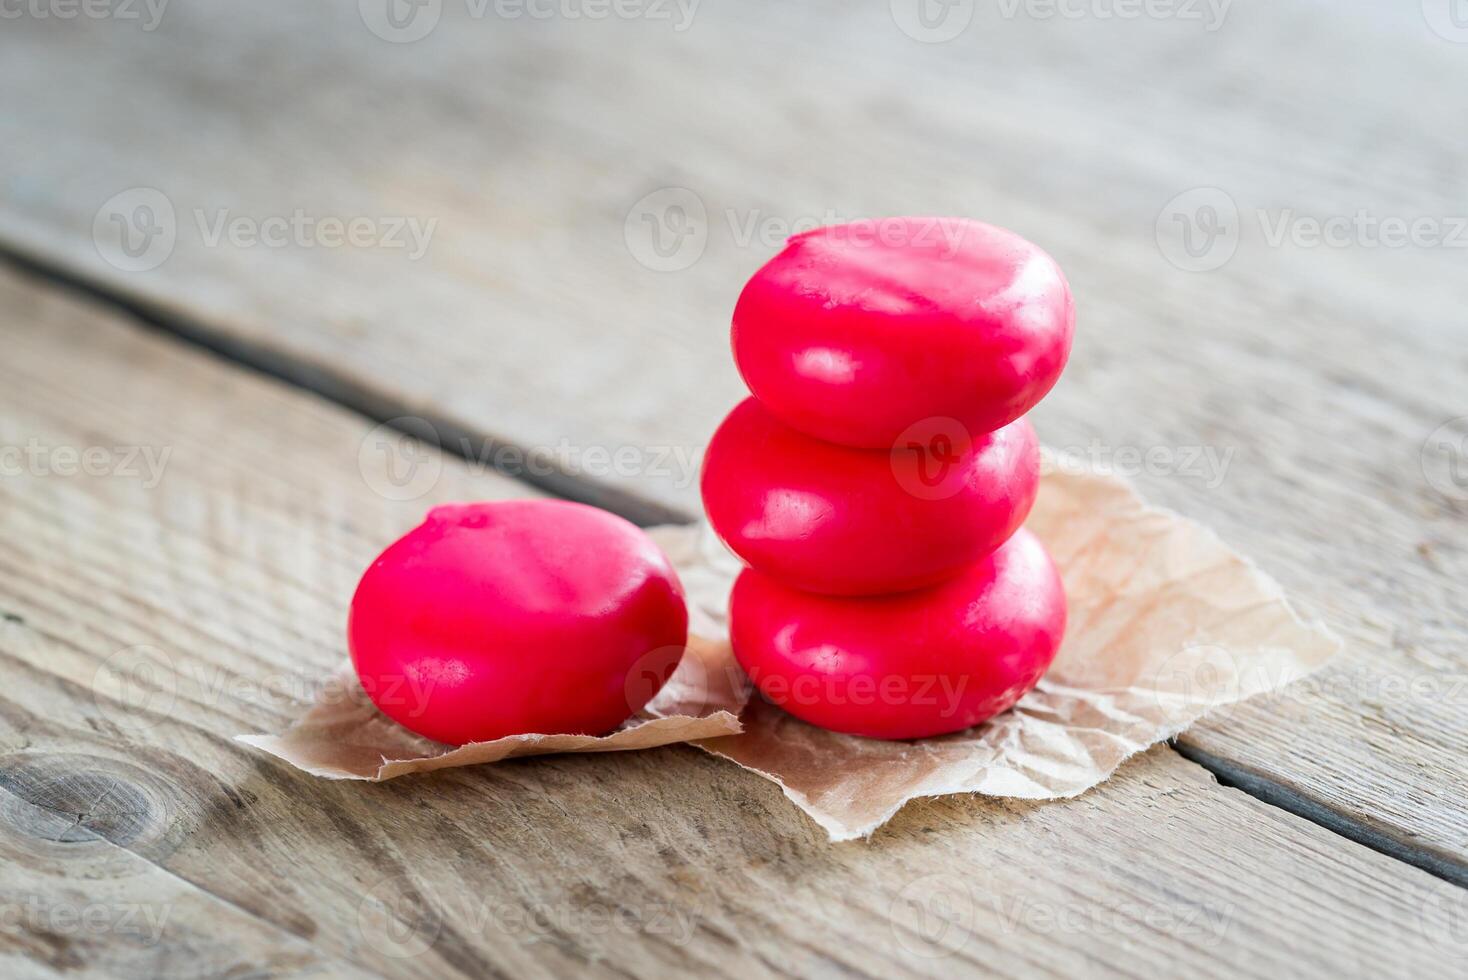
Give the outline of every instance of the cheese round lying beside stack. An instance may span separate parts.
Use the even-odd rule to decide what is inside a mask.
[[[382,712],[417,734],[457,745],[521,734],[606,734],[644,706],[673,673],[686,646],[688,617],[681,586],[669,561],[643,531],[616,515],[578,503],[554,500],[508,500],[435,507],[420,525],[387,548],[364,573],[351,604],[348,633],[351,656],[364,690]]]

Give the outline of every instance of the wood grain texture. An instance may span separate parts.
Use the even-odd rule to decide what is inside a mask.
[[[152,976],[185,976],[227,936],[259,971],[324,968],[383,976],[647,976],[692,972],[731,976],[1019,973],[1038,975],[1419,975],[1465,954],[1452,932],[1462,891],[1213,782],[1206,772],[1161,746],[1085,797],[1046,805],[963,796],[913,804],[869,843],[834,846],[767,782],[686,747],[610,756],[551,757],[368,784],[319,781],[231,743],[232,733],[282,724],[342,654],[341,627],[354,578],[386,540],[416,520],[425,500],[521,494],[519,486],[448,459],[423,500],[385,499],[369,423],[0,271],[0,307],[7,311],[7,356],[0,364],[0,445],[44,449],[0,482],[0,844],[15,840],[27,874],[46,875],[53,894],[79,894],[110,909],[138,899],[154,878],[173,883],[187,931],[148,966]],[[65,863],[35,829],[67,817],[111,847],[97,856],[136,874],[135,885],[99,886],[87,860]],[[66,449],[136,447],[170,450],[160,479],[150,486],[119,468],[72,476],[57,470]],[[115,941],[68,945],[77,971],[120,972],[131,949]],[[0,942],[27,965],[51,947],[10,919],[0,919]]]
[[[7,977],[73,977],[122,978],[346,975],[361,972],[321,954],[305,939],[258,919],[160,868],[145,856],[161,847],[173,829],[146,790],[159,785],[159,779],[136,765],[126,747],[97,745],[96,751],[74,756],[18,753],[9,745],[0,769],[0,851],[5,869],[0,885],[0,971]]]
[[[367,30],[352,4],[177,5],[151,33],[114,22],[11,20],[0,40],[0,80],[20,95],[0,119],[5,181],[0,231],[14,249],[151,304],[304,379],[475,434],[563,457],[566,470],[662,507],[694,508],[692,458],[740,388],[727,354],[726,323],[738,287],[793,224],[892,213],[967,213],[1018,229],[1051,250],[1069,272],[1081,307],[1080,339],[1066,380],[1035,414],[1043,438],[1127,469],[1160,452],[1138,477],[1150,497],[1215,526],[1348,639],[1348,655],[1315,682],[1270,703],[1250,703],[1186,734],[1188,749],[1286,791],[1408,851],[1446,877],[1468,882],[1468,773],[1461,760],[1468,715],[1468,489],[1443,480],[1442,461],[1422,452],[1430,432],[1464,413],[1466,259],[1455,229],[1468,195],[1465,49],[1433,33],[1417,4],[1345,12],[1312,0],[1233,6],[1216,32],[1186,19],[1008,18],[988,4],[952,43],[923,45],[900,32],[885,5],[703,3],[686,31],[650,18],[591,20],[473,17],[477,5],[444,4],[443,21],[421,42],[389,44]],[[435,229],[420,259],[399,248],[209,243],[220,218],[291,217],[300,208],[309,218],[410,217]],[[109,264],[91,235],[112,196],[137,186],[160,190],[176,213],[177,244],[158,268],[132,273]],[[1178,193],[1220,187],[1239,211],[1237,253],[1215,272],[1186,272],[1168,262],[1183,242],[1164,210]],[[1434,223],[1443,247],[1380,247],[1353,230],[1345,247],[1270,242],[1278,222],[1358,215]],[[693,237],[675,238],[677,211],[639,212],[644,196],[675,186]],[[605,461],[627,448],[630,467]],[[47,83],[61,65],[71,84]]]

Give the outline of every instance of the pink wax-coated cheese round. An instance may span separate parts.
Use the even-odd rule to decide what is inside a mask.
[[[642,707],[672,674],[686,644],[688,618],[681,586],[667,558],[641,529],[613,514],[581,504],[554,500],[510,500],[434,507],[422,524],[386,549],[365,572],[352,601],[348,629],[352,660],[366,692],[383,712],[412,731],[454,745],[525,733],[603,735]]]
[[[701,493],[710,523],[730,548],[756,569],[794,588],[835,595],[869,595],[919,588],[947,578],[996,548],[1020,526],[1034,502],[1039,480],[1039,450],[1033,427],[1023,418],[997,431],[972,438],[951,420],[940,420],[928,431],[914,431],[911,441],[890,451],[856,449],[817,440],[782,424],[751,397],[735,408],[718,429],[705,452]]]
[[[777,417],[812,436],[851,446],[889,449],[908,428],[932,417],[950,417],[977,434],[999,428],[1026,413],[1053,387],[1067,360],[1073,336],[1074,303],[1063,273],[1046,252],[1010,231],[966,219],[905,217],[874,220],[817,229],[791,238],[784,249],[751,278],[739,298],[733,318],[732,341],[737,366],[751,391]]]
[[[731,595],[731,640],[737,658],[765,698],[806,722],[838,732],[889,739],[921,738],[963,730],[1010,708],[1036,684],[1055,658],[1065,630],[1066,606],[1062,583],[1048,554],[1036,537],[1023,529],[1001,547],[954,578],[928,589],[881,597],[839,598],[796,591],[751,568],[742,572]]]

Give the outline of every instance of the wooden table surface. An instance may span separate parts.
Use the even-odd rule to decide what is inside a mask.
[[[1450,1],[1346,6],[1315,0],[958,3],[600,0],[108,3],[35,0],[0,9],[0,679],[0,974],[104,977],[723,975],[1451,976],[1468,974],[1468,116],[1468,30]],[[794,227],[900,212],[972,215],[1019,230],[1057,255],[1078,296],[1078,344],[1065,380],[1033,416],[1044,440],[1132,476],[1150,498],[1214,527],[1347,640],[1345,653],[1308,683],[1213,716],[1078,799],[1045,804],[957,796],[912,804],[870,841],[833,845],[768,782],[684,746],[611,756],[547,757],[369,784],[320,781],[231,742],[233,734],[283,727],[344,653],[344,608],[365,563],[436,501],[552,493],[592,501],[645,522],[695,516],[697,454],[741,389],[727,351],[727,321],[740,285]],[[424,470],[405,475],[377,450],[383,421],[432,435]]]

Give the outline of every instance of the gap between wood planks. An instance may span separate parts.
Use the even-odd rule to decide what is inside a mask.
[[[437,433],[440,450],[478,464],[494,459],[502,449],[522,449],[511,440],[475,431],[457,420],[404,403],[401,399],[323,364],[306,362],[264,343],[242,341],[151,300],[116,290],[86,275],[32,256],[10,241],[0,238],[0,260],[31,276],[82,295],[122,313],[142,327],[206,351],[235,367],[247,369],[312,393],[381,425],[413,420],[425,422]],[[1444,860],[1441,856],[1392,837],[1366,823],[1343,814],[1305,793],[1193,746],[1173,741],[1168,747],[1211,773],[1222,787],[1234,789],[1392,859],[1412,866],[1451,884],[1468,890],[1468,866]],[[641,525],[693,522],[697,516],[547,465],[541,473],[509,472],[516,480],[555,495],[607,509]],[[419,435],[410,425],[396,426],[409,435]]]

